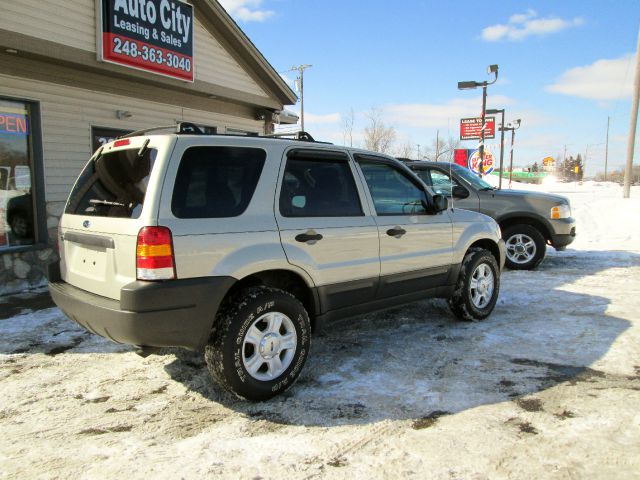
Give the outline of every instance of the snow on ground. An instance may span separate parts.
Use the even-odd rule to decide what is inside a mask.
[[[0,478],[217,478],[473,478],[640,478],[640,248],[640,188],[633,188],[631,200],[624,200],[619,186],[589,183],[535,186],[570,197],[579,237],[565,252],[550,252],[536,272],[504,271],[499,302],[493,315],[481,323],[456,323],[443,301],[429,301],[334,324],[324,336],[314,338],[311,356],[298,383],[284,395],[265,403],[246,403],[231,397],[210,381],[200,355],[175,350],[141,359],[128,347],[113,344],[74,326],[38,292],[0,299]]]

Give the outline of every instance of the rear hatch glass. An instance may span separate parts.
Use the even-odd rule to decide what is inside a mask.
[[[143,153],[136,149],[125,149],[106,153],[89,162],[80,176],[70,195],[65,211],[66,214],[103,217],[128,218],[139,218],[143,206],[149,178],[157,153],[157,149],[147,149]]]
[[[110,298],[119,299],[121,287],[136,280],[136,243],[139,230],[151,222],[149,213],[142,216],[147,194],[147,187],[154,172],[158,148],[147,148],[149,140],[133,139],[129,148],[118,149],[109,144],[85,166],[70,194],[61,222],[60,258],[62,279],[81,289]]]

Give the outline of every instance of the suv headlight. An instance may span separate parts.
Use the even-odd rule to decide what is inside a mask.
[[[569,218],[571,215],[571,207],[567,204],[562,204],[553,207],[550,211],[550,219],[560,219]]]

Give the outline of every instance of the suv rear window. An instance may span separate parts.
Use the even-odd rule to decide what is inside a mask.
[[[241,215],[247,208],[257,186],[266,158],[266,152],[262,149],[238,147],[193,147],[186,150],[181,161],[176,178],[172,200],[172,212],[178,218],[223,218]]]
[[[65,209],[65,214],[73,214],[91,216],[123,218],[139,218],[142,209],[149,179],[157,153],[156,149],[147,149],[142,156],[138,155],[140,149],[126,149],[100,155],[95,159],[89,162],[79,177],[71,193]]]

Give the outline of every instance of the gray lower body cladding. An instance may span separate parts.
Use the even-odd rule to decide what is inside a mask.
[[[236,280],[231,277],[208,277],[162,282],[133,282],[123,287],[120,301],[107,298],[90,293],[73,286],[55,277],[55,273],[50,277],[49,289],[54,302],[69,318],[91,332],[118,343],[141,346],[160,347],[182,347],[193,350],[201,350],[208,340],[217,310],[226,293]]]

